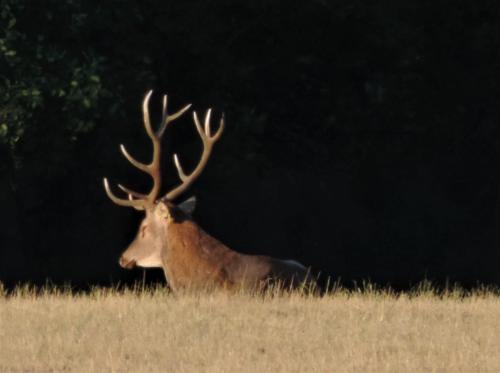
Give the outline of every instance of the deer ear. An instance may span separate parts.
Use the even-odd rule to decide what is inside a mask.
[[[191,197],[176,206],[181,210],[181,211],[188,215],[192,215],[193,211],[194,212],[196,205],[196,197],[194,196],[192,197]]]

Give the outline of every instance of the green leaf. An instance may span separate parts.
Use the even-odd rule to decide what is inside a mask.
[[[2,137],[7,135],[8,131],[8,127],[6,123],[2,123],[0,126],[0,136],[2,136]]]
[[[16,19],[14,18],[13,18],[9,21],[8,26],[7,28],[10,29],[14,27],[16,23]]]

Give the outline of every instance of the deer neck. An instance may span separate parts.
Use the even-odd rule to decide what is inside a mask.
[[[232,259],[239,254],[229,248],[207,233],[196,223],[190,219],[184,219],[180,221],[176,221],[172,219],[167,222],[166,243],[165,248],[162,253],[162,259],[164,271],[170,286],[175,290],[187,287],[202,287],[210,285],[212,283],[222,283],[225,281],[224,276],[224,266]]]

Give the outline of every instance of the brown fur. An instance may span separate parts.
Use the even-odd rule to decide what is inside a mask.
[[[262,287],[274,280],[279,280],[283,286],[298,286],[306,279],[307,271],[301,268],[293,266],[286,262],[265,256],[244,255],[232,250],[204,231],[190,218],[168,202],[168,207],[171,212],[171,217],[167,219],[166,247],[162,251],[162,260],[165,273],[171,287],[175,290],[182,288],[224,287],[229,288],[241,287],[250,288]]]

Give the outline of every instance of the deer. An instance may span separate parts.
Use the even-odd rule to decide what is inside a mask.
[[[161,172],[160,168],[161,140],[169,125],[190,109],[191,103],[173,114],[167,113],[167,95],[163,95],[161,120],[156,132],[152,128],[149,111],[149,102],[153,91],[149,90],[142,101],[143,122],[145,130],[152,143],[152,160],[148,165],[133,158],[122,143],[120,147],[121,153],[134,167],[147,174],[152,178],[152,186],[148,194],[139,193],[118,183],[119,189],[126,194],[126,198],[117,197],[110,188],[107,177],[103,179],[105,192],[112,202],[120,206],[131,207],[145,213],[135,238],[119,259],[119,265],[127,270],[135,267],[150,268],[162,268],[169,287],[175,292],[185,289],[263,289],[273,284],[295,289],[304,286],[309,279],[309,270],[297,261],[277,259],[269,256],[244,254],[231,249],[203,230],[192,218],[196,203],[196,198],[192,197],[176,205],[175,200],[185,193],[206,167],[214,145],[220,138],[224,129],[224,114],[220,119],[219,127],[213,135],[210,122],[212,109],[208,109],[201,124],[196,111],[192,112],[194,124],[203,144],[202,154],[195,168],[189,173],[185,173],[177,154],[172,156],[181,183],[159,198],[161,186]]]

